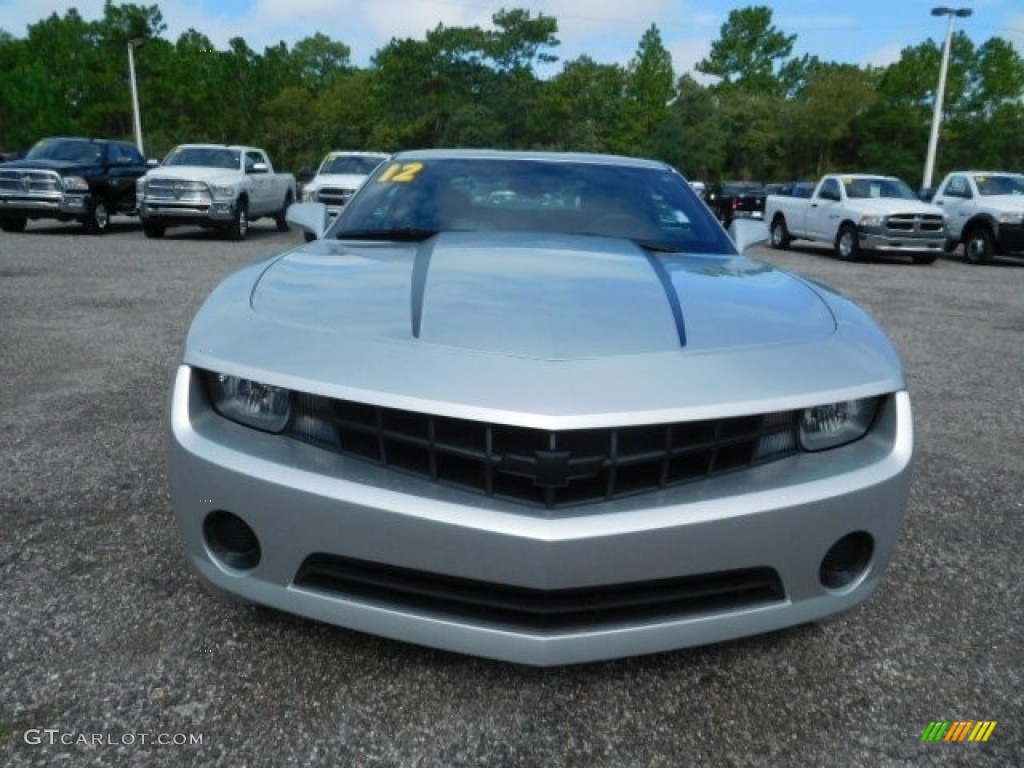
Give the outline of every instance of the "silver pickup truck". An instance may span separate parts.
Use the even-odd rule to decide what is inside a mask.
[[[275,172],[264,150],[253,147],[232,145],[186,144],[172,150],[161,165],[138,180],[136,193],[144,231],[149,238],[162,238],[167,227],[185,225],[219,229],[230,239],[241,240],[246,237],[250,222],[262,217],[273,217],[279,231],[287,231],[286,211],[296,198],[296,181],[292,174]]]

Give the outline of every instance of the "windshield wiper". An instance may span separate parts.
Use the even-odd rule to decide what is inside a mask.
[[[381,229],[343,230],[334,235],[335,239],[349,240],[354,239],[411,242],[417,242],[425,240],[438,234],[438,230],[421,228],[401,227],[402,228]]]

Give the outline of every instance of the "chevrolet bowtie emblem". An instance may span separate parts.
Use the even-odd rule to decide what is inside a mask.
[[[535,486],[547,489],[565,488],[572,481],[592,478],[602,471],[605,461],[603,456],[588,456],[574,457],[570,451],[538,450],[531,455],[508,453],[503,455],[497,467],[499,472],[532,480]]]

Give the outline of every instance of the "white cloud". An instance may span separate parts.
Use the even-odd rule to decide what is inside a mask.
[[[892,44],[870,51],[864,55],[858,63],[863,66],[885,67],[900,60],[902,51],[906,46],[902,44]]]

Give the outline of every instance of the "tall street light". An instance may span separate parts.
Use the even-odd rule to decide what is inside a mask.
[[[968,18],[974,11],[970,8],[953,8],[941,6],[931,9],[932,16],[948,16],[947,27],[940,68],[939,82],[937,88],[922,187],[927,188],[931,186],[933,176],[943,104],[952,36],[953,22],[954,17]]]
[[[142,38],[136,38],[128,41],[128,54],[130,73],[130,80],[133,110],[135,139],[139,151],[144,157],[144,152],[139,102],[136,81],[136,76],[134,60],[134,49],[143,45],[146,39]]]

